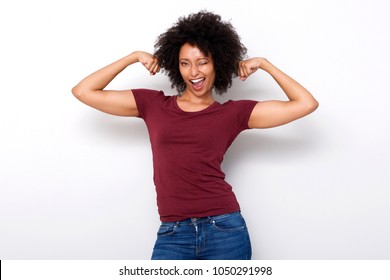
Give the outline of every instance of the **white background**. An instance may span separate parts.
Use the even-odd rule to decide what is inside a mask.
[[[364,1],[312,1],[308,0],[244,1],[127,1],[123,0],[101,1],[35,1],[3,1],[0,5],[1,46],[0,60],[0,259],[149,259],[159,223],[154,192],[150,144],[144,123],[141,119],[114,117],[94,110],[77,101],[71,94],[71,88],[86,75],[136,50],[152,51],[156,38],[180,17],[205,8],[219,14],[235,26],[251,56],[264,56],[309,89],[321,104],[318,110],[308,117],[276,129],[243,131],[227,153],[223,167],[228,181],[233,185],[249,227],[253,246],[253,259],[291,260],[296,259],[390,259],[390,152],[389,148],[390,60],[390,3],[384,0]],[[258,72],[244,83],[236,79],[232,88],[221,100],[234,99],[283,99],[283,94],[268,74]],[[173,94],[166,76],[162,74],[151,78],[141,65],[133,65],[122,73],[110,86],[117,89],[142,87],[160,89]]]

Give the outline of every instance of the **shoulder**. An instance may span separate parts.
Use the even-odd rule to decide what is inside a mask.
[[[156,108],[162,107],[164,103],[169,100],[172,96],[166,96],[163,91],[159,90],[147,89],[134,89],[130,90],[132,91],[137,107],[139,113],[139,117],[144,118],[148,115],[150,111],[152,111]]]
[[[166,95],[165,94],[162,90],[158,90],[139,88],[141,89],[132,89],[133,94],[136,101],[139,102],[159,101],[166,99],[171,97]]]
[[[255,107],[258,102],[259,101],[251,100],[228,100],[228,101],[222,104],[222,106],[241,112],[242,111],[251,111]]]
[[[136,95],[142,95],[159,96],[165,96],[164,92],[160,90],[148,89],[143,88],[139,88],[137,89],[132,89],[133,94]]]

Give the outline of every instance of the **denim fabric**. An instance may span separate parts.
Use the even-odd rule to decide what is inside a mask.
[[[251,246],[248,231],[243,217],[239,211],[234,213],[202,218],[193,218],[178,222],[162,222],[157,235],[157,239],[153,251],[152,260],[247,260],[251,259]]]

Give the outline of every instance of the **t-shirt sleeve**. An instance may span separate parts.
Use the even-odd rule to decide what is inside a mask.
[[[237,115],[238,133],[246,129],[249,129],[248,123],[252,112],[255,106],[258,102],[259,101],[249,100],[241,100],[237,101],[233,101],[233,104],[237,112]]]
[[[143,119],[147,118],[148,115],[151,110],[153,110],[153,107],[157,105],[155,101],[160,100],[164,95],[165,94],[161,91],[154,90],[148,89],[132,89],[133,95],[134,96],[137,107],[137,109],[139,113],[138,117]]]

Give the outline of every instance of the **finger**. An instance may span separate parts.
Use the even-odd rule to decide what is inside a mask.
[[[244,72],[245,72],[245,76],[248,77],[256,72],[259,68],[260,67],[256,64],[250,64],[246,65]]]
[[[152,75],[153,73],[153,75],[160,71],[160,69],[158,61],[156,61],[158,60],[154,61],[149,70]]]
[[[245,79],[245,68],[242,61],[241,63],[240,61],[238,71],[238,76],[239,76],[241,80]]]
[[[149,58],[150,59],[145,60],[143,63],[144,66],[149,72],[152,67],[153,65],[153,60]]]
[[[244,81],[250,74],[249,72],[248,74],[248,69],[244,66],[242,69],[242,75],[241,75]]]
[[[252,65],[250,69],[250,73],[252,74],[256,72],[259,68],[260,67],[256,64],[257,65]]]

